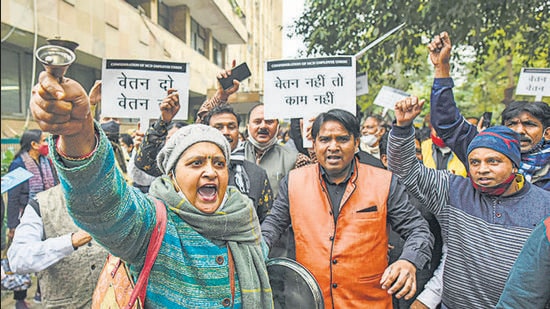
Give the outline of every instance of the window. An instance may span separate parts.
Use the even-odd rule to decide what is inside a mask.
[[[7,50],[2,50],[1,63],[1,98],[2,106],[1,111],[2,115],[21,113],[21,94],[19,68],[19,54],[15,52]]]
[[[87,92],[91,89],[95,82],[97,80],[101,79],[101,73],[100,69],[91,68],[89,67],[83,66],[77,63],[73,63],[67,70],[66,76],[76,80],[80,83]]]
[[[1,100],[2,104],[1,111],[2,116],[14,115],[18,116],[22,116],[27,104],[26,103],[30,98],[30,90],[32,64],[33,59],[32,55],[17,49],[5,48],[3,45],[1,55]]]
[[[193,19],[191,21],[191,45],[193,49],[201,54],[206,56],[206,39],[207,41],[206,29],[201,26]]]
[[[161,1],[159,1],[158,4],[158,24],[164,28],[170,31],[170,25],[171,21],[170,16],[170,11],[168,6]]]
[[[223,61],[224,60],[223,53],[223,45],[215,39],[213,39],[213,62],[217,65],[221,67],[225,67],[225,65]]]

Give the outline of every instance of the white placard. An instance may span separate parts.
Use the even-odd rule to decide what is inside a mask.
[[[147,119],[158,118],[160,114],[159,105],[166,96],[168,88],[174,88],[178,91],[181,108],[174,118],[184,120],[188,118],[189,76],[188,63],[181,63],[135,60],[115,60],[103,59],[101,116],[121,118],[134,118]]]
[[[368,79],[367,74],[366,72],[362,72],[356,76],[356,96],[365,95],[363,94],[368,94],[369,91],[368,86]]]
[[[398,101],[411,95],[407,93],[398,89],[392,88],[387,86],[383,86],[374,100],[373,104],[387,108],[394,111],[395,103]]]
[[[307,115],[316,114],[336,108],[344,109],[356,115],[356,79],[355,58],[351,56],[335,56],[329,57],[285,60],[267,61],[265,66],[264,95],[264,119],[287,118],[302,118]]]
[[[34,176],[34,174],[28,171],[22,167],[18,167],[1,177],[1,194],[2,194],[13,188]]]
[[[516,95],[524,95],[535,96],[537,101],[541,100],[543,96],[547,97],[550,96],[550,68],[522,68],[516,89]]]

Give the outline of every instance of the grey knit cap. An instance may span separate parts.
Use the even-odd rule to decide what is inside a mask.
[[[209,126],[201,124],[192,124],[183,127],[176,131],[166,143],[157,156],[157,165],[163,174],[168,174],[176,165],[180,157],[188,148],[197,143],[202,142],[210,142],[216,144],[222,151],[228,164],[229,163],[231,150],[228,141],[219,130]]]

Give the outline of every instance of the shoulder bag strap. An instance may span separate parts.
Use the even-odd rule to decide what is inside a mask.
[[[231,304],[234,304],[235,294],[235,269],[233,257],[231,250],[228,245],[227,247],[228,251],[228,260],[229,272],[230,286],[232,297]]]
[[[144,265],[140,273],[129,302],[124,309],[134,308],[133,307],[138,297],[141,301],[142,305],[144,304],[146,289],[150,272],[158,254],[166,229],[166,208],[163,202],[154,198],[156,210],[156,223],[149,243]]]

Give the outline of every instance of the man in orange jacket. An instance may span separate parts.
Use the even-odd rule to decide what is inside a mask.
[[[326,308],[391,308],[393,293],[396,297],[410,299],[416,291],[416,270],[422,268],[430,258],[433,239],[428,224],[417,209],[409,203],[405,189],[389,171],[360,163],[355,155],[359,148],[360,138],[359,123],[354,115],[344,110],[334,109],[318,116],[312,126],[313,145],[319,162],[292,171],[281,181],[278,196],[270,213],[262,224],[262,234],[270,248],[291,223],[295,233],[296,260],[310,271],[317,281],[322,291]],[[388,224],[406,240],[400,260],[388,266]]]

